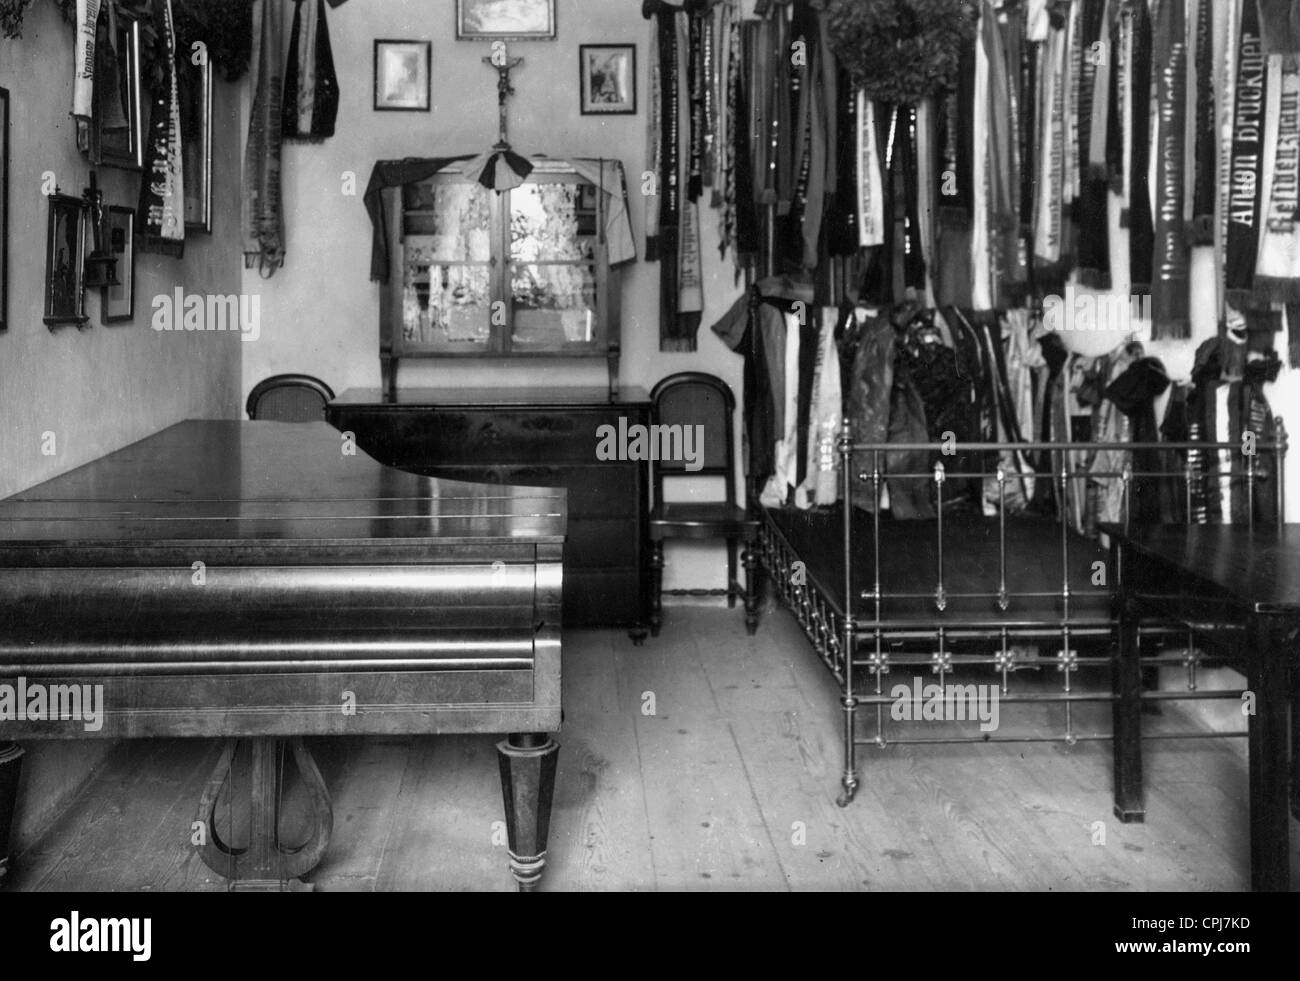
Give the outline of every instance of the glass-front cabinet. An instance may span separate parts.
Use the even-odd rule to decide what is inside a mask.
[[[389,391],[395,391],[398,362],[404,358],[453,357],[506,358],[535,357],[601,357],[608,358],[612,380],[616,378],[619,347],[617,270],[610,270],[605,238],[606,195],[565,161],[538,161],[523,185],[500,193],[482,186],[472,174],[446,171],[400,189],[390,206],[398,210],[388,224],[395,263],[382,304],[383,352]]]

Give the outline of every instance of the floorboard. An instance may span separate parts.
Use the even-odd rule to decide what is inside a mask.
[[[1239,890],[1247,887],[1247,773],[1241,740],[1149,741],[1145,744],[1148,816],[1145,824],[1121,825],[1111,816],[1109,742],[866,746],[859,749],[860,790],[853,805],[838,808],[841,714],[835,685],[788,613],[770,610],[757,637],[747,637],[740,612],[710,605],[668,607],[662,634],[638,649],[619,631],[572,631],[565,638],[563,727],[545,889],[556,891],[643,890]],[[310,879],[320,891],[513,890],[506,859],[495,738],[469,736],[314,740],[312,745],[334,801],[335,825],[330,851]],[[221,748],[216,741],[163,740],[119,745],[86,788],[17,861],[10,888],[21,890],[219,890],[225,882],[201,864],[189,840],[199,795]],[[1060,708],[1002,705],[1017,727],[1045,733],[1060,722]],[[1104,706],[1078,710],[1077,729],[1106,728]],[[1187,722],[1170,706],[1163,716],[1143,718],[1153,730]],[[1046,670],[1022,681],[1029,686],[1058,683]],[[1300,885],[1300,847],[1292,846],[1293,881]]]

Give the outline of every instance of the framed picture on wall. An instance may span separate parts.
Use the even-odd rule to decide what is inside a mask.
[[[134,287],[135,283],[134,248],[135,209],[111,205],[107,210],[108,242],[109,250],[117,262],[118,285],[104,287],[102,293],[102,315],[105,323],[124,323],[134,319]]]
[[[513,40],[554,39],[556,35],[556,0],[456,0],[457,38],[461,40]]]
[[[8,89],[0,88],[0,331],[6,330],[8,325],[9,259],[8,237],[9,225],[9,181],[10,159],[9,134],[9,116],[10,106]]]
[[[374,110],[379,111],[431,111],[431,42],[378,39],[374,43]]]
[[[53,194],[48,197],[49,207],[45,285],[44,322],[50,326],[85,323],[84,298],[85,210],[82,198],[60,194]]]
[[[212,114],[213,82],[210,61],[196,66],[187,58],[178,76],[184,184],[184,208],[185,226],[188,231],[212,233]]]
[[[108,50],[115,52],[116,84],[96,84],[92,137],[101,163],[106,166],[136,170],[143,170],[144,148],[144,101],[141,67],[141,30],[139,21],[128,12],[120,10],[117,15],[115,44]]]
[[[634,44],[602,45],[584,45],[579,48],[581,111],[583,115],[602,115],[635,114],[637,110],[636,85],[636,49]]]

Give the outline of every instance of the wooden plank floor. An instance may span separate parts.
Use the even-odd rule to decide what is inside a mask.
[[[787,613],[770,610],[756,639],[744,636],[742,612],[699,606],[670,607],[662,636],[639,650],[621,632],[575,631],[565,636],[565,720],[545,885],[548,890],[758,889],[833,890],[1240,890],[1247,887],[1247,773],[1241,741],[1147,741],[1147,823],[1122,826],[1111,815],[1110,743],[899,746],[861,751],[858,799],[847,809],[837,808],[840,715],[834,684]],[[312,744],[335,803],[335,826],[330,851],[311,879],[320,890],[510,890],[494,739],[487,737],[319,739]],[[165,740],[121,745],[87,788],[36,844],[17,857],[16,890],[217,890],[225,883],[202,865],[189,843],[195,807],[219,747],[213,741]],[[1292,822],[1292,879],[1300,885],[1300,825]],[[1003,705],[1004,728],[1019,713],[1047,710]],[[1105,844],[1094,844],[1099,821]]]

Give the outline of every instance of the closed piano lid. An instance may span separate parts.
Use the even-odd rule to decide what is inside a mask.
[[[293,544],[342,547],[402,543],[418,546],[561,543],[564,539],[567,515],[566,490],[476,483],[421,476],[381,465],[327,424],[194,420],[179,424],[0,502],[0,563],[12,564],[35,546],[105,545],[146,547],[171,543],[247,546]]]

